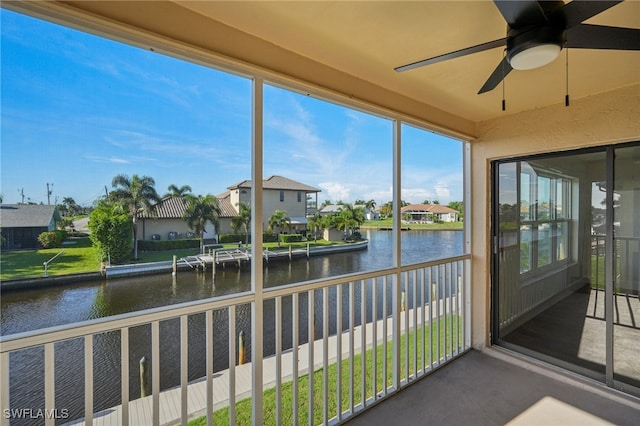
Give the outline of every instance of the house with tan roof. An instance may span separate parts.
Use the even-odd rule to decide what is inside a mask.
[[[267,178],[263,181],[263,229],[267,231],[269,218],[275,210],[285,210],[291,219],[292,232],[299,232],[306,229],[307,194],[317,194],[321,190],[311,186],[280,176],[275,175]],[[193,237],[193,232],[188,228],[183,216],[187,206],[185,199],[178,197],[166,197],[153,207],[151,212],[142,216],[140,220],[140,238],[144,240],[155,240],[177,239]],[[223,234],[228,233],[233,233],[232,218],[239,214],[240,201],[250,205],[252,184],[250,180],[245,180],[228,187],[226,191],[217,196],[221,212],[219,223],[219,232]],[[205,229],[205,239],[217,238],[213,225],[208,223]]]
[[[401,208],[402,219],[412,222],[416,222],[431,223],[436,221],[449,222],[457,222],[459,213],[455,210],[443,205],[437,204],[411,204]]]

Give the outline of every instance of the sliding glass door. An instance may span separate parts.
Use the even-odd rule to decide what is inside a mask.
[[[610,385],[636,393],[640,390],[640,364],[636,361],[640,348],[640,190],[640,146],[636,144],[498,161],[493,163],[493,267],[492,338],[494,342],[603,381]]]

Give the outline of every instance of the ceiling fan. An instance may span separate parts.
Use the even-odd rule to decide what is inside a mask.
[[[530,0],[506,1],[494,0],[495,4],[507,23],[507,37],[415,62],[395,68],[399,72],[405,71],[491,49],[506,46],[506,54],[477,94],[493,90],[513,69],[520,70],[534,69],[545,65],[555,60],[563,48],[634,50],[640,50],[640,29],[585,24],[581,23],[624,1],[572,1],[566,4],[562,1],[542,1]]]

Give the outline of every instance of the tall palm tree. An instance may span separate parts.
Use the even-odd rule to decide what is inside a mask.
[[[142,212],[150,212],[151,208],[153,204],[159,202],[160,199],[154,187],[155,183],[154,179],[148,176],[140,176],[133,174],[130,179],[127,175],[119,174],[112,179],[112,186],[116,189],[110,193],[110,197],[124,207],[132,217],[133,225],[134,255],[134,259],[138,260],[137,219]]]
[[[206,226],[207,222],[211,222],[214,227],[216,234],[219,230],[219,220],[221,213],[218,198],[210,194],[204,196],[200,195],[196,196],[189,194],[185,197],[187,207],[183,216],[189,228],[195,233],[200,236],[200,252],[202,252],[204,247],[204,234],[206,231]]]
[[[282,228],[287,227],[289,230],[291,227],[291,220],[286,211],[282,210],[275,210],[273,214],[270,216],[268,221],[270,229],[277,232],[277,236],[278,246],[280,246],[280,232]]]
[[[167,187],[169,192],[164,195],[165,198],[170,196],[177,197],[183,197],[188,194],[192,192],[192,188],[188,185],[184,185],[178,188],[175,184],[171,184]]]
[[[232,227],[236,233],[241,232],[244,227],[245,235],[245,244],[249,244],[249,238],[251,219],[251,208],[249,204],[240,201],[239,206],[239,214],[231,219],[231,223]]]

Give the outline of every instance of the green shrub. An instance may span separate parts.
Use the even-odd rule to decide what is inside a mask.
[[[239,234],[218,234],[218,242],[222,244],[232,244],[237,243],[240,241],[244,244],[246,241],[246,235],[243,233]],[[277,234],[272,232],[265,232],[263,235],[263,242],[277,242]],[[251,242],[251,236],[249,236],[249,242]]]
[[[195,248],[199,248],[200,241],[196,238],[197,239],[188,239],[166,240],[138,240],[138,246],[139,250],[146,251],[154,251],[177,250]]]
[[[94,209],[90,216],[89,227],[91,232],[90,238],[97,251],[100,262],[110,259],[112,263],[119,263],[126,259],[130,256],[133,247],[132,240],[132,234],[133,226],[130,217],[125,213],[118,209],[115,205],[104,203]]]
[[[66,237],[66,232],[62,230],[56,230],[50,231],[43,232],[38,236],[38,240],[40,244],[41,244],[43,248],[50,248],[61,247],[62,243]]]
[[[282,234],[281,237],[281,242],[284,243],[290,243],[299,242],[303,241],[304,237],[302,234]]]

